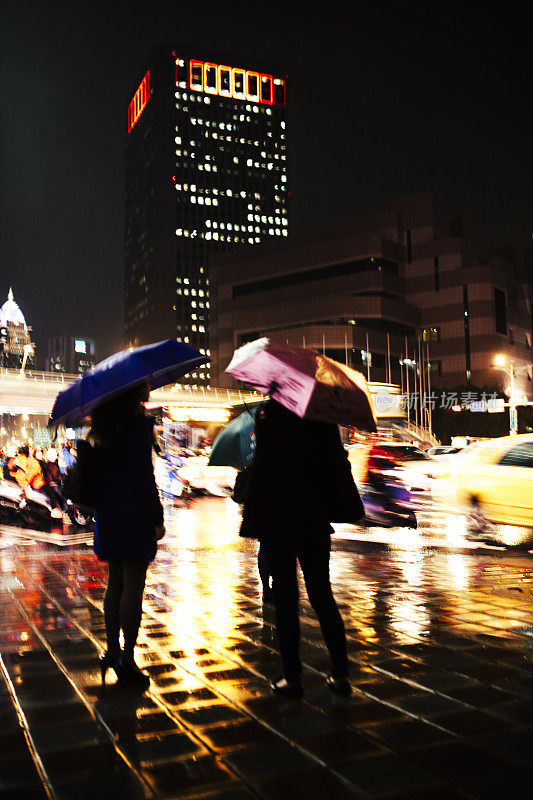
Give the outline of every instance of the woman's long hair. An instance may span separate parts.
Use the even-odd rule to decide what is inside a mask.
[[[91,425],[89,433],[89,437],[96,445],[104,447],[112,443],[114,436],[127,424],[134,418],[144,413],[143,403],[148,399],[150,389],[147,381],[124,392],[102,403],[94,408],[91,414]]]

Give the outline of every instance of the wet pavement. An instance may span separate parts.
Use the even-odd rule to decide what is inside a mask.
[[[168,534],[149,573],[137,659],[151,676],[151,688],[141,696],[112,684],[102,688],[97,657],[105,645],[102,605],[105,571],[92,555],[87,534],[77,531],[34,532],[0,525],[0,797],[20,800],[106,798],[216,798],[220,800],[386,798],[405,800],[512,797],[531,792],[533,728],[533,559],[526,553],[468,548],[465,542],[431,543],[429,532],[388,531],[385,538],[341,526],[335,536],[331,565],[332,582],[346,624],[354,694],[350,699],[334,698],[324,686],[329,664],[317,623],[302,593],[303,701],[272,697],[268,680],[280,674],[271,608],[261,606],[254,543],[238,540],[239,509],[230,500],[204,498],[167,513]]]

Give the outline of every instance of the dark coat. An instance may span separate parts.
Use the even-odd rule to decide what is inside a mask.
[[[346,451],[341,443],[338,426],[332,424],[302,419],[271,399],[256,414],[256,447],[246,486],[241,535],[271,542],[286,537],[289,530],[302,531],[306,537],[312,537],[314,530],[323,534],[330,522],[356,522],[365,512],[353,479]]]
[[[101,469],[95,514],[94,548],[98,559],[105,561],[130,561],[143,560],[150,561],[155,557],[157,546],[154,536],[155,527],[163,523],[163,511],[155,481],[152,460],[153,436],[153,419],[139,415],[119,430],[109,446],[99,449]]]
[[[45,484],[49,485],[53,483],[60,486],[62,482],[62,474],[57,463],[58,462],[41,461],[41,467],[44,480]]]

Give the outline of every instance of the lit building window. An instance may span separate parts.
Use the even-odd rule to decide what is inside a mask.
[[[436,342],[440,341],[440,327],[432,327],[423,329],[422,334],[422,338],[424,342]]]

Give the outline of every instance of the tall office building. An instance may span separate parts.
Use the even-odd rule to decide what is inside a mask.
[[[128,108],[126,148],[125,337],[127,347],[173,336],[203,351],[209,351],[209,255],[214,252],[245,246],[288,235],[287,130],[286,79],[281,71],[263,64],[183,46],[158,47],[151,56]],[[205,366],[188,378],[190,383],[209,384],[209,368]]]

